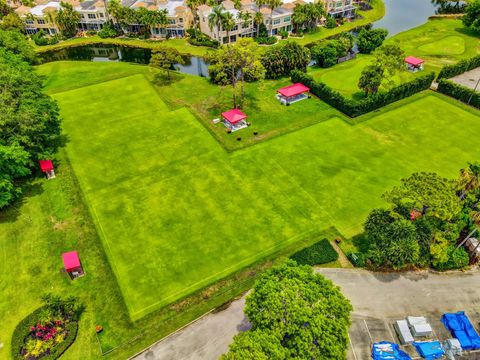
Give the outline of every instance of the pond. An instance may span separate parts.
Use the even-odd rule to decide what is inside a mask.
[[[42,63],[47,62],[63,60],[104,61],[115,62],[120,61],[144,64],[148,64],[151,56],[151,50],[147,49],[113,45],[99,44],[93,45],[81,46],[46,52],[40,56]],[[374,23],[373,26],[377,28],[386,28],[389,32],[389,37],[401,32],[420,25],[426,22],[429,16],[430,16],[442,11],[440,7],[436,5],[430,0],[384,0],[386,8],[386,14],[384,18]],[[185,57],[185,65],[176,64],[175,67],[180,72],[193,75],[208,77],[208,65],[202,57]]]
[[[436,1],[428,0],[384,0],[386,11],[385,17],[378,21],[373,23],[373,28],[386,28],[389,32],[389,37],[399,33],[424,24],[430,16],[443,12],[443,7],[434,3]]]
[[[106,62],[127,62],[143,64],[148,64],[151,57],[151,49],[138,48],[105,44],[92,45],[73,47],[45,52],[40,55],[40,63],[65,60],[89,61]],[[208,64],[200,57],[191,56],[184,57],[185,65],[176,64],[174,68],[183,73],[206,77],[208,76]]]

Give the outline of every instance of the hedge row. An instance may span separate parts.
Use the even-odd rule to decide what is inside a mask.
[[[15,360],[24,360],[21,350],[25,344],[24,341],[30,332],[30,328],[40,322],[40,316],[45,307],[41,307],[30,314],[21,321],[16,327],[13,333],[11,345],[12,357]],[[66,329],[68,333],[63,342],[54,347],[49,354],[41,357],[42,360],[53,360],[57,359],[72,345],[76,338],[78,330],[78,322],[73,321],[66,324]]]
[[[347,97],[323,83],[315,81],[310,75],[300,71],[294,71],[291,75],[292,83],[300,82],[310,88],[312,93],[330,105],[351,117],[355,117],[367,113],[385,106],[389,104],[410,96],[427,89],[430,87],[435,77],[435,73],[431,72],[420,76],[410,81],[394,87],[388,91],[384,92],[379,92],[364,98],[358,101]]]
[[[472,89],[457,84],[451,81],[444,79],[440,79],[437,91],[439,92],[452,97],[465,103],[469,103],[472,106],[480,109],[480,93],[475,91]]]
[[[337,260],[339,255],[338,254],[327,239],[323,239],[309,247],[303,249],[292,255],[290,258],[294,260],[301,265],[316,265],[328,263]]]
[[[472,70],[480,66],[480,55],[471,58],[462,60],[457,63],[450,65],[444,66],[439,73],[437,77],[437,81],[441,79],[453,77],[464,73],[464,72]]]

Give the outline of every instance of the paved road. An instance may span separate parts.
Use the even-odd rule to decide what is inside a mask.
[[[468,87],[472,89],[475,89],[476,86],[477,86],[477,92],[480,92],[480,85],[477,86],[478,82],[480,78],[480,67],[454,77],[451,80],[463,86]]]
[[[402,318],[408,315],[423,315],[430,318],[439,338],[448,337],[447,333],[441,333],[442,329],[438,321],[439,315],[446,311],[466,310],[473,320],[480,320],[480,307],[475,309],[480,303],[480,272],[437,274],[427,272],[398,274],[394,273],[376,273],[352,269],[319,269],[318,271],[338,284],[354,306],[353,322],[350,334],[352,342],[349,352],[349,359],[366,359],[371,341],[390,340],[395,336],[390,326],[394,319]],[[157,343],[133,359],[138,360],[185,360],[189,359],[214,360],[228,350],[228,346],[235,334],[249,328],[243,313],[245,298],[233,302],[227,309],[217,313],[211,313],[176,333]]]

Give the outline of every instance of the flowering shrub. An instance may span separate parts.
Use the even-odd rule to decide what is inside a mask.
[[[13,359],[18,360],[51,360],[59,358],[75,340],[78,328],[78,319],[83,308],[75,303],[74,299],[63,300],[58,297],[49,296],[44,298],[46,305],[38,309],[28,316],[17,325],[12,338],[12,351]]]

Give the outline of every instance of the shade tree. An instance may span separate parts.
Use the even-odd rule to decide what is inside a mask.
[[[358,49],[360,53],[369,54],[382,45],[383,42],[386,38],[388,34],[388,30],[384,29],[369,29],[363,28],[359,33],[357,39],[357,43]]]
[[[251,330],[236,336],[228,352],[222,359],[286,359],[290,358],[313,359],[345,359],[348,345],[348,329],[350,325],[350,313],[352,308],[348,300],[343,296],[338,287],[321,275],[314,273],[312,268],[308,266],[299,266],[290,259],[287,263],[273,268],[262,274],[256,282],[252,292],[247,298],[246,302],[245,313],[252,326]]]

